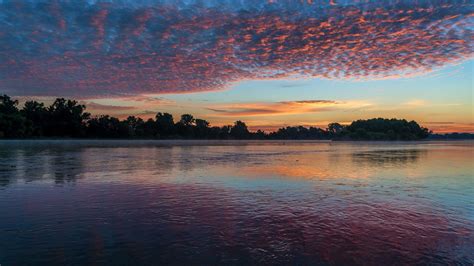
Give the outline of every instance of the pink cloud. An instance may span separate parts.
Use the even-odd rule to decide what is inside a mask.
[[[205,5],[188,5],[181,1],[171,4],[143,5],[125,1],[95,4],[76,2],[45,3],[33,1],[18,5],[5,2],[0,4],[0,14],[4,23],[0,23],[0,78],[0,90],[11,95],[44,96],[71,96],[81,98],[104,97],[122,97],[139,94],[182,93],[225,89],[230,83],[248,79],[275,79],[295,76],[336,79],[372,79],[395,78],[428,72],[435,68],[472,58],[473,42],[472,28],[474,11],[468,2],[456,1],[418,1],[408,4],[385,1],[362,3],[358,1],[333,2],[324,4],[315,1],[299,2],[291,5],[276,1],[256,1],[248,7],[233,0],[222,6]]]

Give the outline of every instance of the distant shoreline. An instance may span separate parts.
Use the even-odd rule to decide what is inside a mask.
[[[95,142],[102,141],[111,141],[148,142],[253,142],[257,143],[260,142],[320,142],[349,143],[349,142],[358,143],[370,142],[377,143],[388,143],[386,142],[395,143],[435,142],[450,141],[474,141],[474,139],[432,139],[410,140],[335,140],[313,139],[151,139],[109,138],[39,138],[31,139],[33,138],[23,139],[4,139],[0,138],[0,142],[35,142],[33,141],[45,142],[74,141],[72,142],[87,141]]]
[[[0,142],[32,142],[36,141],[41,142],[49,142],[70,141],[77,142],[90,141],[94,142],[99,141],[111,141],[148,142],[165,142],[163,143],[172,142],[250,142],[254,143],[263,142],[323,142],[346,143],[346,142],[361,143],[365,142],[382,143],[398,143],[432,142],[453,141],[474,141],[474,134],[470,134],[471,138],[431,138],[429,137],[424,139],[412,140],[368,140],[360,139],[362,140],[346,139],[195,139],[173,138],[160,139],[156,138],[0,138]]]
[[[231,125],[213,126],[206,120],[197,118],[190,114],[182,114],[179,120],[175,121],[172,114],[157,112],[155,118],[150,118],[145,121],[141,117],[130,116],[123,120],[107,115],[93,116],[85,111],[87,106],[78,103],[78,101],[58,98],[49,106],[35,100],[25,102],[22,108],[18,108],[19,101],[11,98],[7,95],[0,95],[0,139],[31,139],[35,140],[48,139],[56,139],[67,140],[72,139],[127,140],[288,140],[381,141],[403,141],[465,139],[474,139],[474,134],[466,133],[436,134],[412,120],[393,118],[381,118],[361,119],[353,121],[349,124],[341,124],[337,122],[329,123],[325,129],[314,126],[286,126],[272,132],[266,132],[261,130],[250,131],[245,122],[238,120]]]
[[[107,115],[93,116],[85,111],[87,107],[75,100],[58,98],[49,106],[45,106],[44,103],[32,100],[25,102],[22,108],[18,108],[19,101],[11,98],[7,95],[0,95],[0,138],[11,139],[46,138],[125,139],[225,139],[241,139],[245,140],[258,139],[303,139],[326,140],[418,140],[427,138],[431,133],[429,129],[421,126],[415,121],[409,121],[405,119],[387,118],[375,118],[363,120],[357,120],[348,125],[343,125],[337,122],[329,123],[327,128],[296,126],[288,126],[280,128],[275,132],[250,131],[246,123],[240,120],[235,121],[233,125],[213,126],[206,120],[197,118],[190,114],[182,114],[179,120],[175,121],[173,115],[169,113],[156,112],[155,119],[149,117],[146,121],[139,117],[130,116],[123,120]]]

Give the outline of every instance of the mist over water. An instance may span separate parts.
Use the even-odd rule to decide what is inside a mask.
[[[296,142],[291,141],[259,142],[237,141],[233,142],[211,141],[178,142],[160,141],[38,141],[27,142],[1,141],[0,149],[0,263],[7,265],[51,263],[68,264],[109,263],[180,264],[352,264],[472,264],[474,243],[474,182],[472,160],[474,151],[472,142],[372,143]]]

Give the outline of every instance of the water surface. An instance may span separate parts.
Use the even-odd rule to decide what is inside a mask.
[[[0,265],[34,264],[199,264],[309,264],[313,265],[356,264],[451,264],[472,265],[474,261],[474,142],[371,142],[221,141],[0,141]]]

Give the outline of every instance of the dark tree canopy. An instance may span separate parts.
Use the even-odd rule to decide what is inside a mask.
[[[338,123],[330,123],[328,126],[328,131],[332,134],[340,134],[344,128],[344,126]]]
[[[181,117],[180,123],[181,123],[185,126],[192,126],[194,124],[195,120],[193,116],[189,114],[183,114]]]
[[[79,105],[77,101],[73,100],[67,100],[63,98],[57,98],[53,103],[48,109],[48,118],[46,122],[46,135],[56,137],[79,137],[83,136],[85,127],[86,120],[89,119],[90,115],[89,113],[84,112],[86,108],[85,105]]]
[[[43,123],[47,120],[48,111],[44,104],[36,101],[27,101],[24,105],[23,109],[21,111],[22,115],[24,116],[27,121],[30,121],[31,130],[30,134],[34,136],[44,136],[45,132],[45,127]]]
[[[388,119],[378,118],[366,120],[357,120],[346,126],[338,123],[330,123],[326,129],[298,126],[281,128],[274,132],[266,133],[262,131],[250,132],[246,124],[239,120],[232,125],[216,126],[211,127],[209,122],[203,119],[197,118],[190,114],[183,114],[175,124],[172,114],[158,112],[154,119],[149,119],[145,121],[141,118],[130,116],[123,120],[106,115],[92,117],[89,113],[85,112],[87,106],[81,105],[76,101],[60,98],[56,99],[52,105],[47,107],[42,103],[35,101],[27,101],[22,109],[18,109],[19,102],[4,94],[0,99],[0,138],[39,138],[43,137],[76,138],[135,138],[158,139],[284,139],[359,140],[417,140],[427,138],[431,132],[414,121],[409,121],[402,119]],[[437,138],[441,138],[438,134]]]
[[[0,96],[0,137],[12,138],[17,137],[24,137],[28,135],[27,128],[27,121],[23,115],[22,116],[17,107],[18,103],[18,100],[12,100],[8,95]]]
[[[174,124],[174,120],[172,115],[168,113],[163,113],[159,112],[156,116],[156,121],[157,131],[160,131],[162,134],[162,136],[168,136],[173,134],[175,129]]]
[[[431,132],[427,129],[419,126],[419,124],[414,121],[409,122],[404,119],[395,119],[373,118],[375,119],[363,120],[358,120],[346,127],[341,132],[341,138],[344,138],[354,140],[417,140],[427,138]]]
[[[233,138],[238,139],[248,139],[250,135],[250,133],[245,123],[239,120],[235,122],[233,127],[230,130],[230,134]]]

